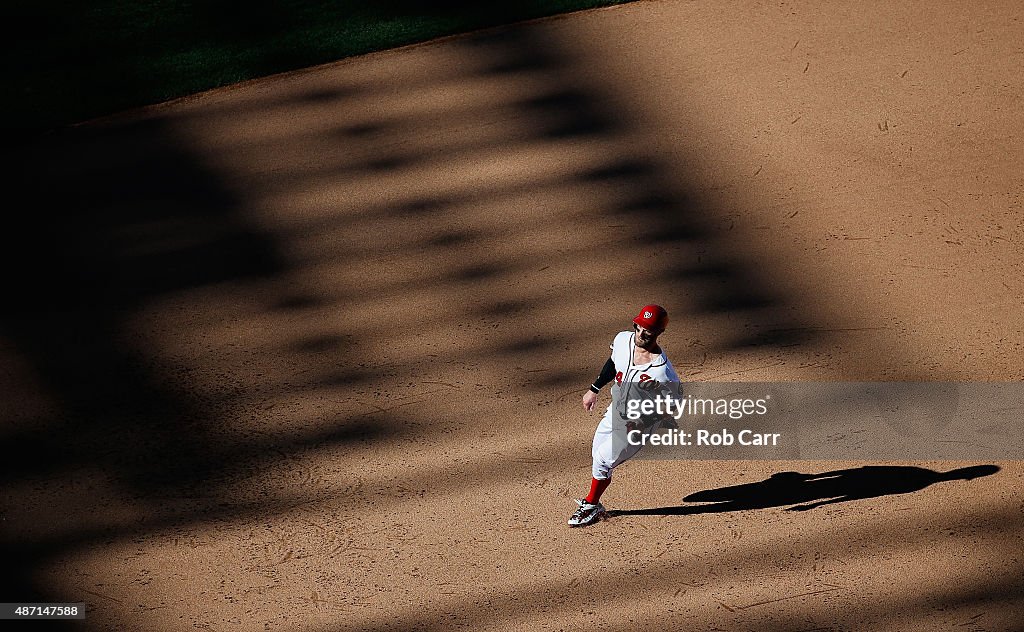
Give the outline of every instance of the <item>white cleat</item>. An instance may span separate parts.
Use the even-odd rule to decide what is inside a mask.
[[[576,527],[589,525],[607,516],[606,510],[600,503],[592,504],[583,500],[575,500],[579,506],[573,516],[569,518],[568,523],[569,527]]]

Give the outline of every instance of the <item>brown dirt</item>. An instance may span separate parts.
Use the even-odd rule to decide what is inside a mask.
[[[598,417],[581,411],[578,399],[605,357],[607,343],[642,303],[660,301],[673,315],[664,345],[687,380],[1021,380],[1024,376],[1021,90],[1023,10],[1018,2],[900,3],[644,2],[374,55],[219,91],[79,127],[36,143],[18,156],[32,200],[24,231],[5,235],[6,269],[20,270],[0,332],[4,413],[3,543],[9,561],[5,600],[86,601],[89,630],[659,629],[724,630],[1014,630],[1023,618],[1024,467],[1013,460],[994,476],[796,513],[773,509],[709,514],[620,516],[587,529],[569,530],[564,522],[589,479],[589,442]],[[695,491],[763,479],[778,471],[818,472],[859,463],[638,461],[620,467],[605,499],[614,508],[662,508]]]

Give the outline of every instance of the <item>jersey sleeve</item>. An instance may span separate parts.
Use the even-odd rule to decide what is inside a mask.
[[[667,361],[665,368],[665,377],[667,381],[672,382],[680,382],[681,380],[679,376],[671,362]]]
[[[632,332],[624,331],[616,335],[611,346],[611,357],[615,365],[617,372],[625,372],[628,368],[632,351],[630,348],[630,343]]]

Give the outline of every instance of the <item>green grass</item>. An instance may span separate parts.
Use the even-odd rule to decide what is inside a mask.
[[[244,4],[213,1],[162,0],[70,2],[13,0],[6,8],[7,45],[2,68],[9,87],[3,108],[5,132],[31,134],[136,107],[159,102],[242,81],[461,32],[587,8],[620,4],[629,0],[564,0],[496,2],[386,0],[381,2],[271,1],[255,0]]]

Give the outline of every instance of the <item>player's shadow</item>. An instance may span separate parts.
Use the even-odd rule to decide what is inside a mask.
[[[954,480],[968,480],[997,473],[1001,468],[994,465],[978,465],[941,472],[914,466],[871,466],[808,474],[793,472],[779,472],[762,481],[696,492],[685,497],[683,502],[696,504],[644,509],[609,511],[611,516],[638,515],[683,515],[751,510],[787,506],[786,511],[806,511],[825,505],[890,495],[917,492],[935,483]]]

